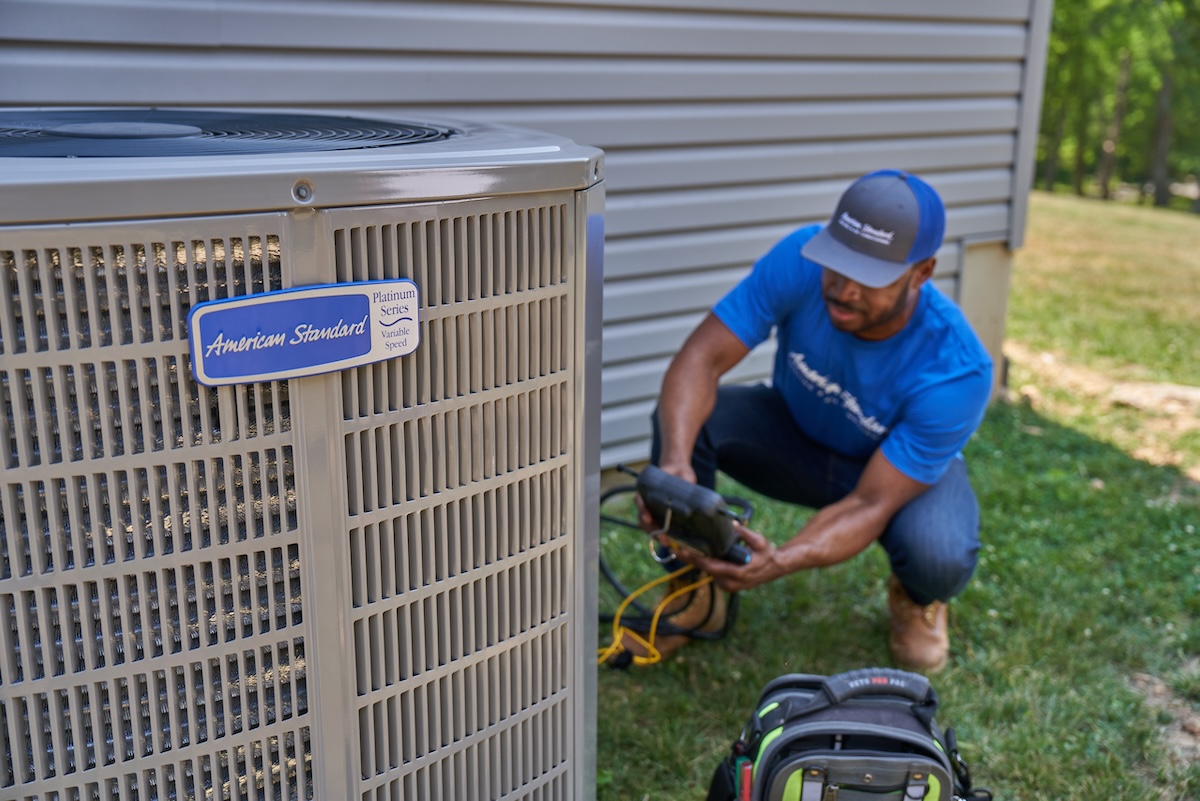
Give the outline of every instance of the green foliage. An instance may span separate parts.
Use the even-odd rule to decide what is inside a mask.
[[[965,451],[983,513],[983,549],[975,578],[951,606],[952,664],[933,680],[942,701],[939,722],[954,726],[977,783],[1005,801],[1200,798],[1200,766],[1175,761],[1158,736],[1168,716],[1147,706],[1130,679],[1138,671],[1160,676],[1181,700],[1200,711],[1200,490],[1174,469],[1137,460],[1110,435],[1129,421],[1097,399],[1074,397],[1067,391],[1043,385],[1046,409],[1019,403],[996,403]],[[711,772],[738,734],[764,683],[784,672],[828,673],[888,663],[884,585],[888,567],[880,548],[873,548],[841,566],[798,574],[742,595],[740,618],[728,638],[690,645],[661,665],[627,671],[599,669],[599,796],[600,801],[703,799]],[[1146,270],[1151,258],[1101,258],[1144,234],[1177,237],[1176,221],[1198,222],[1182,215],[1043,196],[1032,208],[1030,226],[1065,232],[1053,244],[1082,251],[1074,268],[1059,274],[1050,262],[1065,257],[1034,237],[1015,276],[1011,312],[1025,344],[1036,350],[1066,345],[1071,357],[1124,368],[1146,358],[1145,369],[1169,380],[1196,382],[1195,363],[1159,358],[1147,342],[1168,332],[1195,347],[1195,316],[1174,319],[1200,298],[1194,283],[1182,289],[1169,272],[1146,284],[1147,305],[1163,309],[1146,332],[1115,320],[1123,335],[1094,354],[1086,340],[1098,293],[1127,273]],[[770,502],[727,483],[721,489],[749,495],[756,504],[755,528],[781,541],[802,525],[806,512]],[[618,569],[653,578],[640,534],[611,533],[603,547]],[[1016,367],[1013,386],[1039,380]],[[1072,274],[1076,303],[1064,285]],[[1052,294],[1059,300],[1041,305],[1039,295]]]
[[[1055,0],[1047,55],[1038,156],[1038,172],[1042,186],[1064,184],[1085,192],[1096,175],[1118,104],[1121,58],[1129,56],[1129,77],[1124,91],[1125,105],[1117,136],[1111,144],[1116,154],[1117,179],[1139,187],[1155,179],[1156,169],[1165,170],[1164,177],[1175,182],[1200,172],[1200,10],[1191,0],[1122,1],[1118,0]],[[1157,157],[1156,142],[1165,125],[1169,130],[1167,152]],[[1159,106],[1159,95],[1166,85],[1167,104]]]

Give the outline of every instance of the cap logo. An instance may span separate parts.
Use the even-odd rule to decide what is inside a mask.
[[[844,210],[838,218],[839,224],[850,232],[859,237],[884,245],[891,245],[895,232],[877,228],[867,223],[862,223]]]

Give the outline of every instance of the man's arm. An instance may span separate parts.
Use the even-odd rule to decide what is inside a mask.
[[[716,316],[710,312],[689,337],[666,371],[659,400],[659,424],[661,437],[660,468],[667,472],[694,482],[695,474],[690,464],[696,436],[714,408],[719,378],[748,354],[750,349]]]
[[[876,449],[854,490],[842,500],[818,510],[801,530],[786,543],[777,548],[759,533],[742,527],[737,529],[754,556],[749,564],[741,566],[689,552],[679,554],[680,558],[697,565],[712,575],[722,588],[733,591],[751,588],[800,570],[837,564],[854,557],[880,536],[896,512],[929,486],[908,477],[892,465],[880,451]]]

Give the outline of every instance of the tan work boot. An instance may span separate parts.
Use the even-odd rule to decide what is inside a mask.
[[[720,632],[725,626],[728,609],[727,594],[710,581],[670,602],[659,618],[659,630],[666,624],[681,629],[710,633]],[[638,636],[634,638],[628,630],[622,636],[620,649],[633,657],[650,658],[644,664],[665,659],[693,638],[683,634],[656,634],[652,641],[654,648],[658,653],[658,659],[654,658],[642,640],[649,640],[649,631],[635,630]],[[697,570],[692,570],[670,581],[664,598],[703,578],[705,574]],[[618,654],[613,659],[629,659]]]
[[[947,665],[949,648],[948,627],[948,608],[945,602],[936,601],[926,606],[917,605],[909,596],[895,575],[889,577],[887,585],[890,620],[890,631],[889,644],[894,659],[899,667],[933,673],[938,672]]]

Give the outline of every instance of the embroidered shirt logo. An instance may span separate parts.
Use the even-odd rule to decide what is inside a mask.
[[[859,401],[854,395],[828,376],[815,369],[807,363],[803,354],[792,352],[789,356],[789,363],[793,372],[799,379],[802,385],[826,403],[837,403],[845,410],[847,418],[856,425],[863,434],[874,440],[881,440],[890,430],[873,416],[866,416]]]

